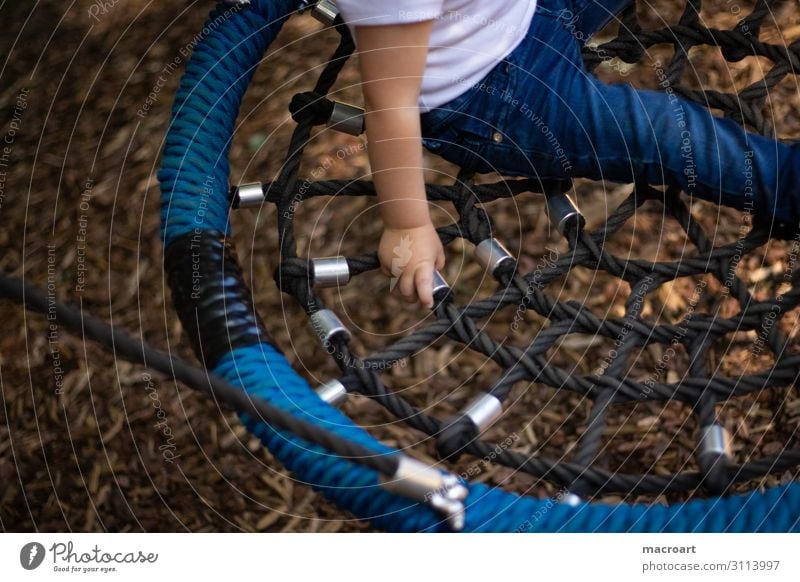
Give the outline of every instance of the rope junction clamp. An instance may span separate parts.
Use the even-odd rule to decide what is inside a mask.
[[[477,428],[480,434],[488,428],[502,416],[503,410],[501,401],[493,395],[488,393],[484,393],[472,401],[462,412],[464,416],[468,417]]]
[[[450,292],[450,286],[441,274],[436,270],[434,270],[432,281],[432,293],[435,301],[439,301]]]
[[[448,524],[453,531],[459,531],[464,528],[465,518],[464,501],[468,494],[468,489],[462,484],[457,476],[451,473],[444,473],[426,464],[404,455],[400,457],[396,472],[391,478],[381,477],[381,487],[388,492],[403,496],[428,505],[444,516]]]
[[[334,379],[326,382],[317,388],[316,391],[317,395],[325,402],[333,406],[340,406],[347,398],[348,393],[344,385],[338,379]]]
[[[326,125],[327,127],[350,135],[357,136],[361,135],[365,131],[364,109],[356,106],[341,102],[333,101],[333,107],[329,118]]]
[[[334,312],[328,309],[321,309],[310,314],[310,322],[314,331],[318,336],[325,347],[329,346],[335,339],[341,339],[347,343],[352,337],[349,330]]]
[[[551,222],[562,235],[566,236],[571,228],[574,227],[581,231],[585,225],[585,219],[578,209],[575,203],[568,194],[561,192],[548,194],[546,198],[548,215]]]
[[[723,427],[717,424],[713,424],[702,428],[700,439],[700,450],[698,454],[698,459],[705,459],[711,457],[711,462],[719,458],[732,459],[732,445],[730,433]]]
[[[350,279],[349,267],[345,256],[336,256],[334,257],[328,257],[314,258],[311,260],[313,273],[313,287],[318,288],[339,287],[347,284]]]
[[[488,238],[480,242],[475,249],[475,255],[478,262],[493,275],[498,268],[504,263],[515,260],[508,250],[496,238]]]
[[[235,209],[244,208],[257,207],[262,205],[264,201],[264,195],[262,183],[248,183],[236,187],[233,193],[233,205]]]
[[[315,3],[311,11],[312,16],[322,23],[328,26],[331,26],[339,15],[339,9],[334,3],[329,0],[320,0]]]

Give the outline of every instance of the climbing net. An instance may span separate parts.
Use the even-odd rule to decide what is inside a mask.
[[[300,189],[299,164],[313,126],[328,123],[339,105],[325,97],[354,47],[346,28],[338,26],[343,38],[312,91],[295,96],[290,109],[297,124],[281,175],[274,182],[258,186],[257,200],[276,204],[282,256],[274,277],[280,288],[298,299],[343,375],[320,392],[336,400],[349,392],[371,397],[401,421],[435,439],[440,458],[453,459],[463,453],[485,458],[584,495],[602,493],[659,493],[692,490],[702,486],[721,494],[732,484],[792,468],[800,462],[800,449],[786,448],[773,455],[736,465],[731,459],[727,432],[718,421],[715,406],[733,397],[794,383],[800,368],[800,354],[790,352],[779,321],[800,304],[799,271],[787,274],[793,288],[767,300],[757,300],[736,272],[737,261],[770,240],[770,226],[758,226],[731,244],[715,247],[674,188],[665,193],[642,183],[610,216],[602,227],[590,233],[564,190],[570,185],[526,179],[476,185],[463,172],[452,186],[427,186],[429,200],[451,202],[458,211],[458,221],[437,229],[445,246],[462,237],[477,246],[477,255],[497,281],[497,290],[489,297],[460,307],[445,285],[439,290],[434,322],[369,356],[358,355],[349,345],[349,333],[314,290],[327,284],[340,285],[350,278],[379,267],[375,253],[317,260],[298,256],[295,236],[297,203],[316,196],[370,196],[375,194],[372,182],[331,181],[306,183]],[[783,47],[759,42],[758,30],[774,2],[764,0],[732,30],[709,30],[698,17],[699,1],[689,2],[678,25],[650,32],[642,31],[633,8],[623,13],[619,36],[603,45],[584,48],[584,58],[590,69],[613,56],[629,64],[640,60],[649,46],[669,42],[676,50],[665,72],[668,85],[682,96],[712,107],[766,135],[774,133],[762,112],[770,88],[799,68],[800,44]],[[610,406],[619,402],[676,400],[691,405],[697,420],[697,460],[700,471],[663,475],[627,475],[600,467],[598,456]],[[594,404],[572,460],[527,455],[480,439],[480,432],[499,416],[516,383],[535,382],[590,398]],[[385,383],[381,374],[434,344],[444,336],[496,362],[505,370],[501,377],[459,415],[439,419],[419,409]],[[528,273],[520,273],[517,262],[491,235],[497,231],[482,204],[525,192],[545,192],[551,219],[568,239],[571,249],[549,265]],[[678,223],[698,252],[674,262],[656,262],[613,255],[604,249],[605,242],[616,233],[646,200],[663,201],[665,213]],[[729,317],[696,313],[674,324],[656,324],[642,317],[643,298],[669,281],[708,274],[718,279],[740,306],[739,312]],[[692,47],[699,45],[719,45],[728,59],[737,60],[749,55],[768,56],[774,63],[763,79],[734,94],[689,89],[680,84]],[[579,267],[602,271],[626,281],[631,287],[624,316],[600,318],[584,305],[549,297],[545,285]],[[774,364],[765,370],[733,379],[710,372],[707,354],[717,339],[736,331],[755,331],[774,356]],[[587,334],[605,337],[617,344],[603,373],[578,375],[549,361],[546,354],[566,334]],[[505,309],[516,310],[522,305],[550,321],[525,347],[515,347],[493,338],[480,321]],[[650,344],[685,348],[691,368],[675,382],[630,377],[637,353]]]
[[[793,234],[791,225],[755,224],[735,242],[718,246],[693,216],[678,190],[637,183],[633,193],[611,213],[603,226],[591,231],[569,195],[572,184],[520,178],[479,185],[463,170],[452,185],[426,185],[429,200],[451,202],[459,219],[436,230],[446,246],[461,238],[475,245],[476,258],[497,283],[491,296],[461,306],[446,280],[435,281],[435,321],[372,354],[360,355],[352,348],[350,331],[326,305],[317,289],[346,284],[351,279],[379,267],[376,253],[314,259],[297,255],[296,205],[317,196],[373,196],[371,181],[314,181],[300,179],[301,161],[313,128],[323,124],[358,135],[362,128],[361,112],[327,97],[355,46],[331,2],[321,1],[308,8],[340,33],[341,41],[311,91],[295,95],[290,108],[296,124],[281,172],[273,182],[232,187],[223,201],[202,202],[205,221],[215,212],[222,218],[198,230],[196,194],[209,167],[227,174],[226,156],[236,110],[220,97],[220,122],[209,113],[199,131],[191,105],[192,91],[202,96],[204,109],[211,99],[193,84],[216,83],[213,90],[243,92],[250,77],[236,71],[228,81],[215,68],[207,77],[186,71],[160,176],[163,191],[162,222],[166,244],[165,265],[179,315],[205,365],[263,398],[285,396],[271,388],[255,388],[259,359],[283,370],[263,348],[255,355],[252,346],[274,345],[257,315],[228,237],[227,208],[275,204],[281,257],[274,277],[279,288],[297,299],[342,375],[320,387],[310,407],[338,403],[350,393],[374,399],[397,419],[433,438],[440,458],[452,461],[464,454],[487,459],[570,490],[568,504],[579,505],[583,497],[607,493],[656,494],[704,489],[716,494],[728,493],[734,484],[794,469],[800,462],[800,449],[787,446],[775,453],[736,464],[731,451],[731,438],[716,408],[731,398],[795,384],[800,366],[800,354],[793,353],[780,323],[800,304],[800,270],[787,271],[788,290],[768,299],[758,299],[736,272],[741,258],[767,244],[772,237]],[[783,78],[800,72],[800,41],[784,47],[759,41],[759,29],[777,1],[763,0],[731,30],[708,29],[699,18],[701,0],[689,0],[678,25],[644,31],[632,7],[622,15],[619,35],[611,41],[584,49],[584,60],[591,70],[610,58],[636,64],[653,45],[672,44],[674,54],[664,70],[665,85],[683,97],[722,111],[725,115],[766,136],[775,134],[762,112],[770,92]],[[622,402],[677,401],[691,406],[697,425],[696,470],[674,473],[629,474],[603,467],[601,447],[611,407]],[[419,408],[384,382],[385,371],[446,338],[498,364],[504,373],[458,414],[439,418]],[[589,398],[594,403],[570,460],[499,447],[481,436],[513,401],[512,390],[518,383],[535,383]],[[568,242],[569,250],[545,266],[527,274],[499,240],[485,204],[529,192],[544,194],[551,222]],[[620,231],[645,201],[658,201],[697,251],[676,261],[653,261],[616,255],[606,249],[607,241]],[[739,305],[734,315],[692,313],[677,323],[655,323],[643,315],[644,297],[683,277],[714,277]],[[718,46],[729,62],[757,55],[773,63],[760,80],[736,93],[691,89],[681,83],[691,47]],[[623,317],[598,316],[585,305],[551,296],[545,289],[550,282],[569,276],[577,267],[605,273],[630,285]],[[754,332],[775,360],[767,369],[733,378],[721,376],[708,365],[714,342],[733,332]],[[589,334],[615,343],[603,372],[581,374],[548,360],[546,353],[568,334]],[[212,61],[210,50],[228,50],[249,27],[275,34],[283,16],[268,3],[253,2],[252,10],[198,51],[197,67]],[[547,320],[528,344],[518,347],[492,337],[483,321],[496,313],[521,307]],[[631,373],[644,349],[652,344],[686,352],[689,370],[675,381],[656,376],[640,381]],[[256,53],[270,44],[270,38],[238,50],[243,62],[225,61],[246,70]],[[284,446],[251,417],[242,417],[272,450]],[[437,509],[453,517],[452,496],[434,494]],[[210,155],[200,130],[221,141],[222,154]],[[338,500],[362,513],[372,512],[342,493]],[[394,491],[414,498],[416,484],[406,484]],[[342,487],[338,464],[335,478],[320,485]],[[196,272],[212,272],[198,287]],[[303,452],[300,469],[313,471]],[[294,402],[296,415],[313,413]],[[430,501],[430,495],[417,495],[418,501]]]

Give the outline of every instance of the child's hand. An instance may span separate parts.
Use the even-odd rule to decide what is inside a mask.
[[[422,226],[413,228],[385,228],[380,243],[378,253],[382,272],[391,278],[390,290],[397,288],[402,296],[407,302],[412,303],[418,300],[429,309],[433,307],[432,283],[434,269],[442,269],[445,264],[445,257],[441,242],[432,223],[428,223]]]

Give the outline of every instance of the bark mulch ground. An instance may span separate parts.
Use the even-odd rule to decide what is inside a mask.
[[[193,360],[173,310],[163,275],[159,223],[159,192],[155,175],[172,97],[181,71],[164,72],[168,63],[183,63],[186,46],[200,29],[211,2],[161,3],[130,0],[116,3],[0,3],[3,30],[0,98],[1,131],[10,141],[0,197],[2,269],[52,289],[55,295],[142,337],[155,346]],[[0,301],[0,390],[0,529],[16,531],[356,531],[368,528],[290,476],[230,413],[181,386],[125,362],[9,303]],[[293,47],[265,59],[246,97],[231,156],[234,181],[271,180],[282,162],[291,129],[287,105],[294,92],[307,89],[317,68],[338,40],[308,16],[291,19],[276,45]],[[314,383],[330,378],[337,370],[306,328],[301,310],[278,292],[272,280],[277,248],[272,208],[234,216],[238,253],[269,329],[297,369]],[[605,442],[606,466],[632,472],[690,469],[695,441],[691,413],[683,404],[615,406]],[[472,387],[487,386],[499,371],[479,356],[444,342],[388,373],[387,379],[418,405],[433,403],[440,419],[461,407]],[[538,386],[522,388],[519,400],[490,438],[515,434],[515,449],[567,456],[582,432],[589,405],[578,397]],[[797,443],[800,403],[793,389],[767,391],[725,404],[721,416],[735,436],[737,460],[769,454]],[[421,323],[421,313],[390,296],[384,278],[367,274],[340,292],[326,291],[325,300],[350,321],[359,354],[380,346]],[[375,249],[381,230],[370,200],[304,202],[300,252],[325,255]],[[528,195],[488,207],[508,247],[526,249],[521,261],[526,272],[564,242],[548,226],[541,197]],[[607,247],[618,255],[676,260],[689,250],[677,225],[662,220],[659,205],[649,203]],[[308,147],[304,170],[323,179],[356,178],[368,169],[362,140],[328,131]],[[580,270],[548,287],[553,295],[586,303],[599,314],[621,316],[629,287],[616,279]],[[700,49],[691,54],[697,78],[685,81],[721,89],[741,88],[764,75],[757,57],[726,64],[718,50]],[[419,458],[432,459],[433,447],[371,402],[354,397],[345,411],[391,446],[412,447]],[[790,261],[790,244],[776,241],[741,262],[738,270],[760,297],[774,294]],[[770,356],[752,354],[754,336],[742,333],[729,338],[713,355],[721,373],[733,376],[769,366]],[[554,362],[588,372],[601,364],[609,345],[590,337],[568,336],[551,355]],[[686,312],[698,281],[687,277],[646,299],[645,315],[675,322]],[[489,293],[465,245],[450,246],[445,277],[458,281],[459,302]],[[800,138],[800,102],[794,77],[778,86],[768,108],[782,137]],[[596,226],[630,190],[630,186],[581,182],[578,197],[590,224]],[[655,88],[654,61],[668,56],[669,48],[658,46],[638,66],[611,62],[599,72],[603,77]],[[556,488],[500,467],[482,465],[476,479],[532,495],[553,496]],[[693,211],[721,243],[740,235],[741,216],[698,202]],[[788,1],[766,22],[761,38],[788,43],[800,38],[800,13]],[[728,28],[753,4],[718,0],[706,3],[703,17]],[[730,315],[736,307],[709,278],[706,294],[696,299],[696,310]],[[648,23],[675,22],[683,2],[660,0],[644,15]],[[357,74],[351,64],[338,83],[343,101],[358,102]],[[444,180],[455,168],[430,157],[430,180]],[[641,370],[652,369],[662,357],[661,347],[650,347],[640,358]],[[784,330],[796,345],[797,312],[784,317]],[[687,368],[680,355],[670,362],[670,382]],[[775,475],[745,488],[771,485],[793,477]],[[524,317],[532,327],[543,323],[529,313]],[[466,471],[473,461],[466,459],[454,469]]]

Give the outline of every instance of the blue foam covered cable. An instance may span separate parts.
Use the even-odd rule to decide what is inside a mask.
[[[166,247],[179,237],[197,230],[218,230],[229,234],[228,154],[240,103],[255,69],[287,17],[300,5],[296,0],[253,0],[250,8],[242,10],[221,5],[212,12],[185,71],[175,99],[159,174],[162,189],[161,210],[161,233]],[[465,531],[559,531],[572,532],[605,531],[671,532],[700,531],[706,532],[797,531],[800,527],[800,484],[792,484],[746,494],[664,505],[583,503],[575,507],[555,500],[540,500],[509,493],[480,484],[469,484]],[[388,493],[378,487],[378,474],[244,415],[241,420],[297,478],[313,486],[344,509],[389,531],[445,531],[441,517],[428,507]],[[214,371],[252,396],[259,397],[331,431],[383,453],[393,453],[335,408],[321,401],[308,383],[293,370],[285,357],[268,343],[236,349],[220,360]]]

